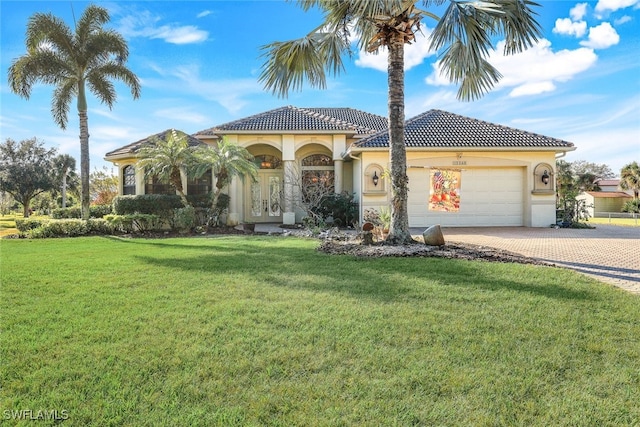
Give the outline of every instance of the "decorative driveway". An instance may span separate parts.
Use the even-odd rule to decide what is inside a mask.
[[[498,248],[553,263],[559,266],[569,268],[637,294],[640,294],[640,227],[628,227],[605,225],[597,225],[595,229],[571,229],[504,227],[444,228],[442,230],[446,241],[466,243]],[[412,229],[412,233],[421,235],[423,230],[419,229]]]

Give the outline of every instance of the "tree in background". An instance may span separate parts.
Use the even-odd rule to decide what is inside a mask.
[[[623,212],[640,213],[640,200],[639,196],[640,190],[640,168],[637,161],[635,161],[624,166],[621,170],[621,176],[620,187],[624,190],[631,190],[634,194],[634,199],[626,202],[623,208]]]
[[[108,172],[106,165],[102,170],[94,169],[90,176],[90,185],[91,203],[95,205],[109,205],[118,194],[118,177]]]
[[[442,18],[417,6],[418,2],[427,9],[441,5],[447,0],[389,0],[383,1],[361,0],[298,0],[298,4],[305,10],[319,8],[324,14],[324,22],[302,38],[263,46],[266,61],[259,79],[267,89],[280,96],[286,97],[289,91],[301,89],[305,79],[314,87],[326,88],[326,74],[338,75],[343,70],[342,53],[351,53],[350,41],[354,35],[358,40],[358,47],[369,52],[378,53],[385,48],[388,52],[388,111],[390,150],[392,201],[392,219],[387,243],[404,244],[412,241],[408,220],[408,179],[406,171],[406,151],[404,137],[404,45],[414,42],[423,18],[433,18],[437,24],[431,36],[431,50],[441,51],[440,64],[448,79],[460,85],[458,97],[464,100],[477,99],[490,90],[502,75],[486,60],[498,36],[506,37],[504,55],[518,53],[533,45],[541,33],[539,24],[535,21],[532,7],[539,5],[529,0],[502,0],[475,2],[450,0]]]
[[[610,179],[615,177],[616,175],[607,164],[598,164],[581,160],[577,160],[570,163],[573,173],[576,175],[590,174],[595,176],[598,179]]]
[[[124,66],[129,54],[127,43],[121,35],[114,31],[102,27],[111,20],[109,14],[105,8],[90,4],[85,10],[75,26],[74,34],[66,23],[51,14],[37,13],[29,18],[26,33],[26,54],[14,60],[8,71],[9,86],[12,91],[25,99],[29,99],[33,85],[39,83],[55,85],[52,101],[51,112],[55,121],[62,129],[66,129],[70,104],[73,98],[77,98],[77,108],[79,116],[81,159],[81,185],[82,219],[88,219],[90,202],[89,177],[90,173],[89,154],[89,139],[86,91],[87,87],[100,101],[111,109],[116,100],[116,91],[111,79],[119,80],[129,87],[133,98],[137,99],[140,94],[140,86],[137,76]]]
[[[72,180],[77,176],[75,172],[76,164],[76,159],[67,154],[60,154],[54,158],[54,162],[55,172],[57,180],[60,184],[61,204],[61,208],[67,208],[67,190],[69,181],[74,182]]]
[[[8,138],[0,147],[0,191],[8,193],[18,202],[23,205],[23,215],[26,219],[30,214],[30,202],[35,196],[52,189],[57,185],[54,163],[54,158],[57,150],[45,148],[43,143],[34,138],[18,142]]]

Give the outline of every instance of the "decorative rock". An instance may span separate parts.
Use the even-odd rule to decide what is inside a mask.
[[[423,233],[423,237],[425,245],[432,246],[441,246],[445,245],[445,241],[441,229],[440,225],[433,225],[426,229]]]

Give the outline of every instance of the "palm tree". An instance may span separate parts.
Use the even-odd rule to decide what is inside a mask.
[[[257,181],[257,166],[254,162],[254,157],[244,148],[223,138],[218,142],[216,146],[209,146],[200,150],[199,154],[202,165],[212,169],[215,180],[215,185],[216,189],[213,194],[212,201],[212,209],[215,210],[222,190],[228,186],[234,177],[249,176],[253,181]]]
[[[67,154],[62,154],[53,159],[56,174],[58,179],[61,183],[61,196],[62,198],[61,207],[66,209],[67,197],[68,179],[72,179],[76,176],[75,172],[76,166],[76,159]]]
[[[620,187],[624,190],[632,190],[634,193],[634,198],[637,199],[639,198],[640,190],[640,168],[637,161],[635,161],[624,166],[621,170],[621,176]]]
[[[202,175],[203,171],[196,155],[197,145],[189,143],[189,136],[183,132],[172,129],[155,136],[150,142],[139,150],[137,154],[138,160],[137,167],[144,168],[146,177],[155,177],[161,181],[168,182],[178,193],[184,206],[190,206],[185,194],[182,182],[181,170],[189,177]]]
[[[79,118],[81,155],[82,217],[88,220],[90,203],[89,182],[90,169],[89,160],[89,139],[86,92],[87,87],[104,104],[111,108],[116,100],[116,91],[111,79],[120,80],[130,87],[133,98],[137,99],[140,94],[140,86],[137,76],[124,66],[129,54],[127,43],[119,33],[102,27],[111,20],[108,11],[96,5],[89,5],[75,25],[75,33],[60,19],[51,14],[37,13],[30,17],[26,32],[26,54],[14,60],[8,71],[8,79],[11,90],[25,99],[29,99],[33,85],[39,82],[55,86],[52,101],[51,110],[54,120],[62,129],[66,129],[70,104],[73,98],[77,98],[77,107]]]
[[[265,62],[259,80],[275,94],[285,97],[291,89],[300,90],[305,79],[314,87],[325,88],[327,72],[336,75],[344,70],[341,54],[350,51],[349,39],[352,34],[359,37],[358,47],[369,52],[378,52],[383,48],[388,49],[388,100],[392,201],[392,219],[387,243],[402,244],[412,241],[408,225],[406,155],[404,139],[404,45],[414,41],[422,19],[426,17],[438,20],[431,37],[431,48],[436,51],[443,49],[440,60],[442,67],[450,80],[461,85],[457,96],[465,101],[478,98],[491,89],[502,75],[486,61],[496,36],[503,35],[506,39],[504,54],[513,54],[524,50],[533,45],[540,34],[540,26],[535,20],[531,7],[538,5],[530,0],[499,0],[479,2],[449,0],[449,6],[441,17],[417,7],[418,0],[387,0],[383,1],[361,0],[298,0],[298,4],[305,10],[317,7],[325,13],[325,20],[321,25],[302,38],[284,42],[275,42],[263,47]],[[426,8],[442,5],[446,0],[425,0],[421,2]]]

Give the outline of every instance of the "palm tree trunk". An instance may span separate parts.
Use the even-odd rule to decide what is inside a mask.
[[[404,133],[404,40],[399,34],[390,39],[387,47],[389,51],[388,60],[388,85],[389,89],[388,100],[390,157],[391,165],[392,211],[390,228],[386,242],[399,245],[413,242],[409,228],[407,203],[408,193],[408,179],[406,171],[406,153]]]
[[[77,105],[79,116],[80,135],[81,163],[80,169],[81,175],[81,205],[82,219],[88,220],[90,216],[90,200],[89,181],[90,169],[89,146],[89,136],[88,125],[87,106],[85,90],[85,83],[83,79],[78,82],[78,92]]]
[[[67,175],[68,171],[65,167],[65,169],[63,172],[62,180],[61,195],[62,200],[61,201],[61,206],[63,209],[66,208],[66,204],[67,200],[66,196],[67,180]]]

